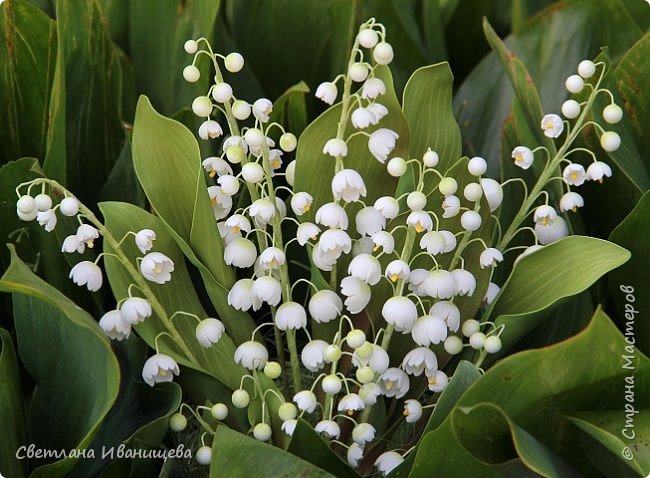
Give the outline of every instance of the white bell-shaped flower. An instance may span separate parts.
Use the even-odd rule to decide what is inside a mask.
[[[389,232],[385,231],[379,231],[371,235],[373,246],[372,252],[376,252],[381,249],[383,253],[392,254],[394,250],[395,246],[395,242],[393,236]]]
[[[337,88],[335,84],[331,82],[323,82],[316,88],[315,96],[327,104],[332,105],[336,99],[338,93]]]
[[[297,407],[302,411],[308,413],[312,413],[316,409],[317,403],[317,399],[315,395],[312,391],[308,390],[304,390],[299,392],[294,395],[293,400]]]
[[[500,288],[497,284],[490,282],[484,298],[484,302],[488,305],[492,303],[499,293],[500,292]]]
[[[240,185],[239,184],[239,180],[235,177],[231,175],[221,175],[217,180],[217,182],[221,188],[223,193],[228,196],[232,196],[236,194],[239,190]]]
[[[562,133],[564,128],[564,124],[562,118],[556,114],[546,114],[543,118],[541,122],[541,127],[543,131],[545,136],[551,138],[555,138],[559,137]]]
[[[444,236],[440,232],[436,231],[430,231],[425,234],[421,237],[419,245],[421,249],[425,249],[430,254],[435,256],[441,253],[445,248],[447,244]]]
[[[303,192],[298,192],[293,194],[290,204],[292,209],[296,216],[300,216],[310,211],[311,207],[313,203],[313,197],[309,193]]]
[[[557,213],[555,209],[548,205],[541,205],[535,209],[533,218],[535,223],[544,226],[548,225],[551,222],[557,217]]]
[[[321,420],[315,425],[314,430],[318,433],[322,433],[333,439],[338,439],[340,435],[340,427],[335,421],[331,420]]]
[[[536,224],[534,229],[538,240],[541,245],[547,245],[569,235],[569,230],[566,222],[561,216],[557,216],[547,224],[539,223]]]
[[[381,374],[387,370],[390,363],[390,359],[387,352],[380,346],[375,344],[369,344],[371,348],[371,351],[369,356],[360,357],[360,354],[364,348],[357,348],[353,354],[352,359],[352,363],[357,367],[364,367],[368,366],[376,373]]]
[[[101,269],[95,263],[88,261],[82,261],[75,265],[71,270],[69,276],[73,281],[73,282],[79,286],[86,286],[89,291],[93,292],[98,290],[101,288],[103,281],[103,277]]]
[[[159,284],[163,284],[171,280],[171,274],[174,270],[174,264],[172,260],[163,254],[158,252],[152,252],[145,255],[140,263],[140,271],[144,278],[148,280]]]
[[[371,238],[367,236],[363,236],[352,242],[353,243],[351,256],[353,258],[361,254],[372,254],[374,246]]]
[[[57,217],[55,212],[52,208],[42,212],[38,212],[36,218],[37,221],[40,226],[43,226],[46,232],[51,232],[56,227],[57,221]]]
[[[310,299],[308,306],[310,315],[317,323],[327,323],[339,317],[343,308],[343,302],[339,296],[331,290],[323,289],[313,294]]]
[[[406,222],[408,226],[412,227],[419,233],[423,231],[431,231],[433,227],[433,222],[431,218],[427,212],[423,211],[412,211],[407,217]]]
[[[99,231],[95,228],[87,224],[81,224],[77,229],[76,234],[78,241],[85,243],[86,247],[91,248],[94,246],[94,240],[99,237]]]
[[[156,239],[156,235],[154,231],[150,229],[142,229],[135,234],[135,243],[139,250],[144,254],[148,252],[153,246],[153,243]]]
[[[388,115],[388,109],[383,105],[379,103],[372,103],[365,108],[372,113],[375,117],[377,122],[378,122],[387,115]]]
[[[258,184],[265,176],[265,173],[263,168],[259,163],[255,162],[250,162],[243,165],[241,171],[241,175],[246,182],[254,184]]]
[[[253,103],[252,108],[252,112],[255,118],[261,122],[264,123],[268,122],[273,109],[273,105],[271,101],[265,98],[260,98]]]
[[[202,165],[205,171],[208,172],[210,177],[225,175],[233,175],[233,170],[229,163],[223,159],[218,157],[209,157],[203,160]]]
[[[226,264],[241,268],[247,268],[252,266],[257,258],[257,252],[255,244],[248,239],[241,237],[234,240],[224,248],[224,260]]]
[[[313,263],[318,269],[326,271],[331,271],[338,260],[340,253],[336,252],[327,252],[322,249],[319,241],[314,244],[311,258]]]
[[[612,172],[611,167],[607,164],[603,162],[599,161],[595,161],[587,167],[587,175],[588,179],[602,183],[604,177],[612,177]]]
[[[368,148],[372,155],[382,164],[387,160],[388,156],[395,147],[399,135],[393,130],[386,128],[379,128],[370,135],[368,142]]]
[[[348,267],[348,274],[371,285],[376,285],[379,281],[381,277],[381,266],[378,260],[370,254],[360,254],[353,258]]]
[[[563,173],[563,178],[566,184],[573,186],[579,186],[583,184],[588,179],[587,174],[584,168],[581,164],[575,163],[571,163],[564,168]]]
[[[118,310],[113,310],[105,313],[101,318],[99,322],[100,327],[106,336],[112,340],[122,341],[130,336],[131,330],[131,323],[128,322],[123,318]]]
[[[450,299],[457,293],[457,286],[454,277],[450,272],[443,270],[431,270],[427,275],[422,284],[422,288],[427,295],[433,298],[442,299]]]
[[[146,360],[143,366],[142,372],[142,376],[145,382],[152,387],[157,383],[169,382],[173,380],[173,376],[180,374],[179,366],[173,358],[165,354],[157,353]]]
[[[375,114],[370,110],[364,107],[357,107],[352,113],[350,119],[353,126],[358,129],[364,129],[371,125],[377,125],[378,120]]]
[[[281,299],[281,283],[275,278],[271,276],[263,276],[255,280],[251,290],[253,298],[267,303],[272,306],[277,306]]]
[[[78,240],[77,236],[73,234],[66,237],[63,242],[61,251],[67,253],[72,253],[76,252],[79,253],[83,253],[85,249],[85,243]]]
[[[246,311],[253,307],[253,310],[257,310],[261,307],[262,301],[252,295],[252,290],[254,283],[253,279],[243,278],[234,283],[227,296],[227,301],[230,306],[237,310]]]
[[[387,476],[404,461],[404,458],[398,453],[394,451],[388,451],[383,453],[375,460],[374,464],[383,476]]]
[[[584,206],[584,198],[579,194],[571,191],[566,193],[561,197],[560,202],[560,210],[563,212],[571,211],[575,212],[579,208]]]
[[[428,375],[428,387],[430,391],[437,393],[441,392],[445,389],[447,385],[449,380],[447,375],[442,371],[438,370],[431,374],[432,375]]]
[[[359,396],[363,399],[366,406],[371,406],[377,403],[377,399],[381,392],[381,388],[377,383],[373,382],[369,382],[362,385],[359,390]]]
[[[479,181],[483,190],[483,193],[488,203],[491,212],[495,211],[501,204],[503,200],[503,190],[501,184],[493,179],[489,178],[483,178]]]
[[[215,344],[219,341],[225,330],[225,326],[220,320],[213,318],[208,318],[201,321],[197,326],[195,332],[196,339],[202,347],[209,348],[214,344]]]
[[[211,186],[207,188],[210,199],[214,215],[217,220],[225,218],[229,214],[232,207],[232,198],[228,195],[225,194],[219,186]]]
[[[272,201],[266,198],[262,198],[254,201],[250,206],[249,211],[249,215],[254,219],[255,223],[263,227],[270,223],[273,219],[276,212],[276,208]]]
[[[514,164],[522,169],[526,170],[530,168],[534,161],[534,155],[531,149],[527,147],[523,146],[517,146],[512,150],[511,156],[514,160]]]
[[[348,393],[342,397],[339,401],[337,409],[340,412],[344,412],[349,416],[353,415],[357,411],[365,409],[365,403],[358,394],[354,393]]]
[[[388,220],[394,219],[399,213],[399,205],[398,201],[394,198],[389,196],[383,196],[376,200],[373,206],[382,216]]]
[[[306,327],[307,321],[306,311],[302,305],[296,302],[288,301],[280,305],[277,309],[275,315],[275,324],[278,329],[283,330],[293,330]]]
[[[427,347],[432,344],[436,345],[442,342],[447,338],[448,332],[448,328],[443,319],[442,318],[429,314],[421,317],[416,321],[412,328],[411,333],[413,339],[416,344]]]
[[[310,222],[304,222],[298,226],[296,234],[297,241],[302,247],[306,244],[311,240],[316,241],[317,237],[320,233],[320,228],[316,225]]]
[[[246,216],[239,214],[234,214],[225,221],[225,226],[230,229],[233,234],[237,234],[243,231],[247,233],[251,232],[251,224]]]
[[[425,296],[424,283],[427,278],[429,274],[428,270],[418,268],[411,271],[408,278],[408,286],[409,290],[419,296]]]
[[[429,314],[439,318],[445,321],[448,328],[453,332],[459,331],[460,323],[460,317],[461,317],[459,308],[452,302],[448,301],[438,301],[433,304],[429,310]]]
[[[279,248],[273,246],[265,249],[260,255],[259,259],[261,267],[267,270],[271,270],[276,269],[280,267],[286,263],[286,256],[283,250]]]
[[[241,365],[249,370],[262,370],[268,360],[268,352],[265,346],[257,341],[250,341],[244,342],[237,347],[234,353],[234,362]]]
[[[353,202],[359,200],[360,197],[365,197],[367,192],[363,179],[357,171],[352,169],[342,169],[334,175],[331,184],[332,193],[335,199],[340,200],[342,199],[346,202]]]
[[[423,410],[421,403],[417,400],[413,399],[407,399],[404,403],[404,408],[403,415],[408,423],[415,423],[421,418]]]
[[[410,384],[408,376],[405,372],[397,368],[393,367],[386,370],[381,376],[378,382],[382,394],[387,397],[391,397],[400,398],[406,394],[410,388]]]
[[[358,468],[359,462],[363,457],[363,451],[364,453],[363,446],[356,443],[352,443],[348,448],[346,454],[346,459],[348,464],[353,468]]]
[[[403,296],[395,296],[388,299],[384,304],[382,308],[382,316],[386,322],[394,327],[396,331],[404,333],[409,333],[418,316],[416,305],[409,299]]]
[[[327,141],[324,146],[322,152],[329,155],[333,157],[343,157],[347,156],[348,152],[348,148],[347,144],[343,139],[334,138]]]
[[[367,78],[363,85],[361,90],[361,94],[362,98],[367,99],[374,99],[381,95],[386,94],[386,87],[384,83],[381,79],[375,77]]]
[[[333,202],[322,205],[317,211],[315,217],[316,223],[332,228],[338,228],[346,231],[348,227],[348,217],[343,207]]]
[[[366,444],[374,440],[376,434],[376,430],[374,426],[369,423],[362,422],[358,424],[353,428],[352,433],[352,438],[354,443],[362,447]],[[367,405],[365,401],[363,405]]]
[[[319,246],[321,251],[327,254],[334,254],[337,258],[343,253],[348,254],[350,251],[352,246],[352,242],[350,237],[344,230],[332,228],[325,231],[320,235]]]
[[[443,211],[443,218],[450,218],[454,217],[458,215],[460,211],[460,200],[457,196],[453,195],[447,195],[444,199],[442,205]]]
[[[122,302],[119,310],[123,319],[128,323],[134,325],[142,322],[152,315],[152,308],[150,303],[145,299],[138,297],[131,297]]]
[[[284,420],[281,426],[282,431],[284,431],[288,436],[292,436],[294,432],[297,425],[297,419]]]
[[[370,236],[382,230],[386,224],[386,219],[374,207],[368,206],[359,210],[355,216],[355,227],[358,233],[364,236]]]
[[[392,260],[386,267],[385,271],[385,275],[391,282],[395,283],[399,280],[408,280],[411,271],[409,265],[405,261],[399,260]]]
[[[502,252],[495,248],[486,248],[480,255],[479,261],[481,268],[496,267],[498,262],[502,262],[504,258]]]
[[[219,137],[219,136],[223,135],[223,130],[220,124],[213,120],[205,120],[200,126],[198,132],[199,137],[204,140],[214,139]]]
[[[427,347],[419,347],[408,352],[403,359],[402,366],[406,373],[410,375],[419,376],[426,371],[432,372],[438,369],[438,362],[435,353]]]
[[[352,314],[356,314],[362,311],[368,304],[371,298],[371,291],[368,284],[354,277],[348,276],[341,280],[340,286],[342,295],[346,297],[344,303],[348,311]]]
[[[329,345],[328,343],[322,340],[312,340],[303,347],[301,354],[301,362],[310,372],[316,372],[324,367],[327,362],[325,355],[325,351]]]
[[[476,279],[472,273],[464,269],[454,269],[451,273],[456,283],[456,293],[459,295],[464,296],[462,295],[472,296],[475,290],[476,286]]]

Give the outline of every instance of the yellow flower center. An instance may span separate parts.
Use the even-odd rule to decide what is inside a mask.
[[[354,411],[350,409],[349,408],[346,412],[348,416],[352,416],[354,413]]]
[[[375,252],[379,250],[381,246],[379,245],[375,245],[373,248],[373,252]]]
[[[549,222],[549,221],[548,217],[543,217],[542,220],[542,224],[545,226],[547,226]]]
[[[435,385],[437,382],[435,376],[433,376],[428,379],[429,386],[430,385]]]
[[[390,280],[394,283],[397,282],[397,281],[399,278],[397,274],[393,274],[390,276]]]
[[[407,409],[404,409],[403,414],[403,416],[407,417],[407,415],[408,417],[410,413],[409,412]]]
[[[162,269],[161,265],[157,263],[153,270],[154,272],[154,273],[158,274],[161,273]]]
[[[213,206],[217,204],[217,200],[216,195],[215,197],[211,197],[210,199]]]
[[[317,237],[317,236],[314,235],[313,237],[312,235],[310,239],[314,241],[316,241]]]
[[[418,222],[417,224],[416,222],[415,229],[417,233],[418,233],[422,232],[424,228],[423,228],[422,224]]]
[[[216,175],[216,171],[213,170],[209,172],[209,177],[212,178]]]
[[[234,234],[235,234],[239,233],[240,229],[240,227],[238,226],[234,226],[232,230]]]
[[[393,388],[394,384],[392,381],[389,381],[385,383],[385,386],[386,390],[391,390]]]
[[[306,205],[305,205],[303,209],[305,213],[306,212],[309,212],[311,208],[312,207],[308,204]]]
[[[576,180],[578,177],[578,173],[576,172],[571,172],[569,176],[571,180]]]
[[[553,128],[553,124],[552,122],[548,122],[547,124],[546,122],[545,129],[551,129]]]
[[[159,369],[159,375],[162,376],[166,376],[167,372],[167,371],[163,369]]]
[[[516,155],[515,160],[516,161],[523,161],[523,155],[520,153]]]
[[[272,161],[271,164],[274,169],[277,169],[280,165],[280,164],[279,160],[276,159]]]

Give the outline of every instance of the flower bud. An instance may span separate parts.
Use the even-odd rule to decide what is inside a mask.
[[[273,380],[277,378],[281,375],[282,371],[281,365],[277,362],[273,361],[270,361],[265,364],[264,369],[264,374],[269,378]]]
[[[372,48],[376,46],[379,39],[378,35],[376,31],[370,28],[364,28],[358,33],[358,37],[359,43],[362,47],[367,48]]]
[[[480,326],[479,322],[474,319],[470,319],[466,321],[465,321],[462,326],[462,332],[464,336],[468,338],[480,330]]]
[[[357,82],[361,82],[365,81],[368,76],[368,69],[365,64],[357,62],[350,65],[348,70],[348,74],[353,81]]]
[[[445,196],[454,195],[457,190],[458,186],[457,182],[454,178],[450,177],[445,177],[440,180],[439,187],[439,191]]]
[[[420,191],[414,191],[409,193],[407,197],[407,206],[413,211],[421,211],[426,206],[427,198],[425,194]]]
[[[242,100],[235,100],[232,105],[232,112],[234,117],[239,120],[247,120],[251,113],[251,107],[246,101]]]
[[[445,351],[451,355],[456,355],[462,351],[463,347],[463,342],[461,338],[457,336],[448,336],[444,343],[444,347]]]
[[[613,152],[619,149],[621,142],[620,136],[616,132],[612,131],[607,131],[601,135],[600,142],[603,149],[608,152]]]
[[[321,385],[324,392],[328,394],[337,394],[341,390],[342,386],[342,382],[334,373],[323,378]]]
[[[347,333],[346,340],[347,344],[353,349],[357,349],[365,344],[366,340],[365,334],[362,330],[354,329]]]
[[[423,158],[423,162],[426,167],[432,168],[436,167],[439,163],[439,156],[436,151],[432,151],[429,147],[427,151],[427,152],[424,153]]]
[[[297,145],[297,141],[296,136],[292,133],[287,132],[282,135],[279,140],[279,144],[281,149],[286,152],[291,152],[295,150]]]
[[[231,73],[235,73],[240,72],[244,65],[244,59],[241,54],[234,52],[227,55],[224,61],[225,68]]]
[[[483,194],[483,190],[480,184],[476,183],[470,183],[464,187],[464,197],[469,201],[475,202],[480,200]]]
[[[208,466],[211,462],[212,454],[212,449],[208,446],[201,446],[197,451],[195,456],[197,463]]]
[[[255,439],[262,442],[266,442],[271,438],[272,432],[271,428],[268,424],[264,423],[259,423],[254,427],[253,431],[253,435]]]
[[[603,117],[606,122],[611,124],[615,124],[621,121],[623,115],[623,111],[617,104],[611,104],[604,108],[603,113]]]
[[[61,213],[65,216],[71,217],[76,215],[79,211],[79,203],[76,198],[72,197],[66,197],[61,201],[59,209]]]
[[[566,79],[565,84],[566,89],[571,93],[578,94],[584,87],[584,81],[582,77],[578,75],[571,75]]]
[[[373,57],[376,62],[381,65],[387,65],[393,61],[394,55],[393,48],[389,43],[385,42],[380,42],[374,47],[373,52]]]
[[[170,429],[176,432],[179,432],[185,429],[187,425],[187,420],[185,416],[180,413],[176,413],[171,415],[169,419],[169,425]]]
[[[584,60],[579,63],[578,68],[578,72],[580,76],[586,79],[592,77],[595,72],[595,65],[592,61],[588,60]]]
[[[486,335],[481,332],[476,332],[469,337],[469,340],[470,346],[476,350],[480,350],[484,346],[486,339]]]
[[[487,170],[487,163],[484,158],[480,157],[472,157],[469,162],[467,166],[469,173],[475,176],[480,176],[484,174]]]
[[[36,212],[37,208],[35,200],[32,196],[27,195],[23,195],[18,199],[17,204],[17,210],[24,214],[30,214]]]
[[[579,115],[581,110],[580,105],[576,100],[571,99],[564,102],[561,107],[562,114],[569,119],[576,119]]]
[[[394,177],[400,177],[406,173],[407,167],[406,161],[400,157],[394,157],[388,161],[387,166],[387,170],[390,175]]]
[[[47,211],[52,208],[52,201],[49,195],[45,194],[38,194],[34,199],[36,208],[39,212],[43,212]]]
[[[184,50],[189,54],[195,54],[198,49],[198,45],[196,41],[189,39],[191,40],[187,40],[184,44]]]
[[[191,83],[193,83],[199,80],[200,78],[200,72],[198,68],[193,65],[189,65],[184,68],[183,72],[183,76],[185,80]]]
[[[495,354],[501,350],[502,344],[501,339],[497,336],[490,336],[485,339],[484,348],[487,353]]]
[[[243,389],[238,389],[233,392],[232,397],[232,402],[235,407],[239,408],[243,408],[247,407],[250,401],[250,397],[247,391]]]
[[[228,413],[228,409],[227,406],[223,403],[217,403],[212,406],[211,411],[211,416],[217,420],[223,420],[227,417]]]

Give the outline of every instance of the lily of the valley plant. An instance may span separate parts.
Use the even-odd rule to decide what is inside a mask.
[[[205,39],[189,40],[183,45],[191,61],[181,71],[186,81],[196,83],[210,64],[213,84],[190,104],[199,120],[198,138],[216,145],[220,154],[201,159],[216,225],[212,240],[223,245],[223,262],[236,270],[237,280],[228,287],[227,302],[232,310],[247,312],[256,318],[256,328],[246,340],[237,340],[229,356],[219,356],[218,369],[245,369],[227,402],[206,395],[204,405],[184,404],[169,422],[173,430],[182,432],[191,418],[201,429],[201,443],[194,443],[199,464],[211,463],[211,436],[236,409],[246,409],[253,438],[284,447],[298,426],[312,426],[348,464],[364,473],[391,473],[415,447],[424,421],[451,380],[460,356],[480,367],[488,355],[501,352],[503,327],[482,318],[504,284],[492,282],[494,270],[510,258],[515,262],[570,234],[570,214],[585,205],[578,188],[588,181],[603,182],[613,171],[587,148],[575,144],[585,129],[595,131],[605,152],[616,151],[622,140],[606,126],[621,120],[622,110],[601,83],[607,65],[584,59],[566,81],[566,89],[576,97],[538,119],[544,135],[555,142],[556,151],[532,143],[514,147],[510,158],[526,177],[500,182],[485,175],[489,165],[483,157],[444,157],[433,144],[418,157],[408,157],[408,139],[390,125],[399,112],[392,105],[389,69],[394,53],[384,26],[372,19],[360,26],[345,72],[317,87],[315,96],[332,107],[323,115],[336,115],[336,128],[318,131],[324,139],[316,149],[272,119],[274,104],[268,99],[238,98],[236,87],[224,81],[223,69],[235,74],[245,67],[241,54],[218,55]],[[103,241],[103,250],[94,261],[80,261],[70,270],[70,280],[95,292],[105,283],[102,261],[111,260],[131,279],[126,295],[117,298],[117,307],[99,319],[99,326],[110,339],[121,341],[157,316],[157,329],[149,343],[154,351],[144,365],[141,378],[152,387],[182,374],[177,358],[192,368],[196,343],[207,350],[233,338],[224,317],[203,317],[184,310],[165,310],[157,292],[174,280],[175,264],[157,244],[158,230],[134,228],[122,237],[115,237],[96,215],[56,181],[40,178],[18,186],[17,215],[24,221],[34,220],[52,232],[60,215],[78,218],[79,229],[60,244],[63,254],[77,255]],[[301,187],[312,172],[303,156],[309,155],[328,165],[327,194]],[[510,223],[501,223],[498,214],[506,188],[519,188],[523,196]],[[397,183],[393,194],[371,197],[369,180],[362,171],[382,169],[382,181]],[[604,94],[611,102],[602,112],[592,111],[595,99]],[[123,250],[130,242],[142,253],[135,260]],[[308,129],[312,135],[324,124],[319,117]]]

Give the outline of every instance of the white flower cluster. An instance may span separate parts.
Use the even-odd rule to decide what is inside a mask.
[[[540,126],[545,136],[553,139],[558,138],[564,133],[566,123],[569,128],[565,144],[564,155],[552,161],[549,153],[543,146],[532,150],[525,146],[516,146],[511,153],[515,165],[526,170],[533,165],[536,151],[544,150],[548,159],[541,177],[551,180],[556,178],[546,178],[546,173],[552,172],[562,166],[561,175],[557,178],[562,180],[566,191],[558,200],[559,212],[564,213],[570,211],[575,212],[579,208],[584,206],[584,199],[579,193],[572,191],[570,187],[579,187],[587,181],[594,181],[602,183],[605,177],[611,177],[612,169],[607,163],[598,160],[593,152],[585,148],[568,149],[575,137],[587,124],[592,124],[600,136],[600,144],[604,151],[612,153],[619,149],[621,142],[620,136],[614,131],[606,131],[596,122],[584,122],[584,114],[591,106],[598,93],[605,93],[610,99],[610,103],[602,112],[602,119],[609,124],[616,124],[622,119],[623,113],[622,108],[614,103],[613,96],[609,90],[599,87],[605,72],[605,65],[601,63],[595,64],[589,60],[582,60],[578,66],[578,74],[570,75],[565,82],[565,87],[570,94],[579,94],[585,89],[585,81],[595,76],[598,65],[602,67],[601,74],[595,85],[590,85],[592,93],[587,101],[579,102],[571,97],[562,104],[561,111],[566,120],[555,114],[547,114],[542,118]],[[566,221],[553,206],[549,205],[549,195],[546,193],[546,203],[535,208],[533,216],[536,246],[525,251],[523,255],[537,250],[539,245],[546,245],[568,235],[570,231]],[[581,163],[569,159],[570,154],[588,154],[592,160],[586,169]],[[578,119],[572,132],[569,121]],[[543,186],[547,185],[543,179],[537,183]]]

